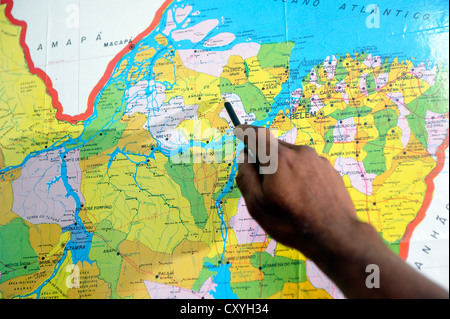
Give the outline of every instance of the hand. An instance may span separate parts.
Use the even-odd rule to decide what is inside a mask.
[[[326,158],[321,157],[311,148],[307,146],[297,146],[277,140],[272,135],[269,130],[247,125],[240,125],[235,130],[236,137],[244,141],[243,133],[250,133],[255,130],[257,138],[247,144],[249,149],[256,156],[264,147],[270,151],[276,150],[278,154],[271,154],[272,160],[278,160],[278,167],[273,174],[258,174],[259,167],[249,161],[249,154],[244,154],[244,162],[239,164],[239,169],[236,181],[242,193],[249,211],[252,216],[262,227],[266,232],[279,242],[291,247],[297,248],[310,258],[318,257],[318,252],[322,256],[330,247],[330,243],[347,242],[349,234],[359,222],[356,216],[354,206],[341,177]],[[265,136],[265,144],[258,145],[255,141],[259,140],[261,134]],[[269,165],[269,163],[262,163],[259,157],[259,165]],[[278,142],[278,150],[272,146]]]

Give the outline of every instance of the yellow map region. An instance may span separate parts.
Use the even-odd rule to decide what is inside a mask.
[[[358,216],[361,220],[371,223],[388,243],[399,242],[404,235],[406,227],[416,216],[423,203],[426,189],[425,178],[436,166],[436,162],[412,132],[407,146],[402,145],[402,130],[397,125],[400,109],[390,94],[398,91],[403,98],[402,105],[406,106],[426,92],[430,87],[427,82],[419,78],[409,76],[414,65],[409,61],[398,62],[395,58],[389,67],[388,84],[364,94],[360,86],[361,78],[377,78],[386,71],[383,66],[369,67],[362,63],[363,59],[357,54],[353,59],[348,54],[342,62],[343,69],[348,72],[347,76],[339,81],[335,78],[329,79],[323,67],[318,68],[318,79],[305,85],[303,95],[304,100],[319,98],[323,105],[316,117],[303,118],[291,116],[293,125],[298,128],[296,144],[309,144],[322,156],[327,157],[335,167],[337,158],[353,158],[358,164],[355,169],[365,175],[365,170],[360,168],[367,164],[367,145],[378,147],[376,155],[385,167],[384,170],[364,182],[373,184],[371,194],[359,191],[352,184],[348,175],[344,175],[344,180],[354,201]],[[350,129],[355,136],[349,141],[336,141],[329,147],[334,136],[327,134],[339,125],[337,114],[346,119],[352,118],[354,124]],[[302,112],[303,105],[299,105],[296,112]],[[321,81],[325,84],[318,88],[317,80]],[[342,90],[336,91],[336,86],[342,86]],[[290,121],[286,116],[284,122]]]

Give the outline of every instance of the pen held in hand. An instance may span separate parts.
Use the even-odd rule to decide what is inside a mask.
[[[236,127],[241,124],[230,102],[229,102],[225,100],[224,101],[225,108],[234,126]],[[244,142],[244,152],[247,154],[249,154],[255,158],[256,162],[256,164],[259,164],[257,157],[250,152],[249,152],[248,148],[248,144],[246,140]]]

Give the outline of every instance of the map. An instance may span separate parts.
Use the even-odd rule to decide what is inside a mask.
[[[294,144],[311,146],[339,171],[354,202],[358,218],[373,225],[386,245],[418,271],[448,289],[449,259],[449,62],[449,1],[364,1],[288,0],[208,1],[204,0],[116,1],[38,1],[0,0],[0,298],[11,299],[31,298],[50,299],[92,298],[264,299],[345,298],[339,288],[310,260],[297,251],[274,241],[250,216],[235,181],[238,155],[244,146],[233,135],[233,125],[223,107],[223,98],[231,102],[241,122],[270,128],[277,138]]]

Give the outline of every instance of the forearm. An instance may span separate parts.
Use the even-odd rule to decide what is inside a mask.
[[[392,252],[382,241],[373,227],[367,224],[358,222],[357,226],[349,233],[347,238],[339,242],[335,242],[322,248],[322,253],[312,258],[315,263],[334,281],[348,298],[448,298],[448,292],[426,278],[416,271]],[[367,268],[370,264],[374,266]]]

